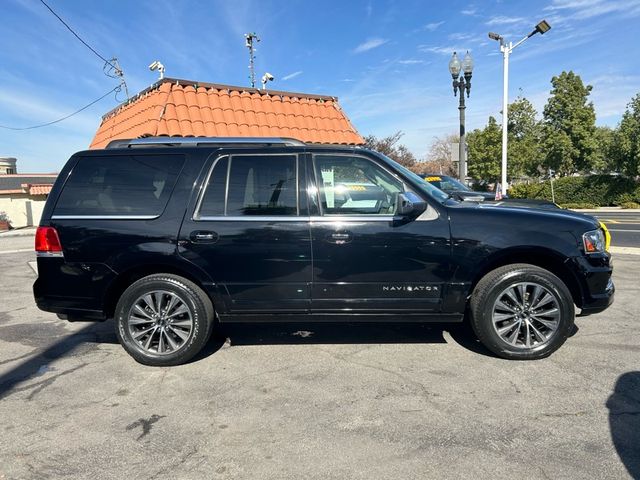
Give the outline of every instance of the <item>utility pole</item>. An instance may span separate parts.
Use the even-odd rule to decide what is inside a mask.
[[[249,51],[249,63],[250,75],[249,75],[251,87],[255,89],[255,50],[254,43],[260,42],[259,38],[255,32],[245,34],[245,45]]]

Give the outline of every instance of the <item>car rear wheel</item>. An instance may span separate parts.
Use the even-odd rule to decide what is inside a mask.
[[[169,366],[182,364],[194,357],[206,344],[211,334],[214,314],[213,306],[209,298],[203,290],[191,281],[176,275],[166,274],[156,274],[142,278],[131,285],[122,295],[116,308],[116,333],[121,344],[134,359],[143,364],[155,366]]]
[[[539,267],[527,264],[512,264],[493,270],[483,277],[477,285],[471,297],[471,324],[479,340],[490,350],[501,357],[509,359],[537,359],[546,357],[559,348],[567,339],[573,328],[575,314],[572,296],[563,281],[552,273]]]

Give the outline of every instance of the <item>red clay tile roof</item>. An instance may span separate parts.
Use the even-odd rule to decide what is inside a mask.
[[[53,184],[30,184],[28,185],[23,185],[23,188],[26,187],[30,195],[48,195],[51,191]]]
[[[111,140],[137,138],[149,136],[220,137],[292,137],[308,143],[317,143],[359,145],[365,143],[339,106],[337,98],[332,97],[203,83],[165,78],[104,116],[90,148],[104,148]]]

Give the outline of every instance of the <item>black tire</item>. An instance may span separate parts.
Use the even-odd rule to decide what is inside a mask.
[[[471,324],[476,335],[482,344],[498,356],[507,359],[529,360],[545,358],[562,346],[573,330],[575,315],[573,299],[567,287],[560,278],[545,269],[529,264],[511,264],[496,269],[486,274],[477,284],[472,294],[470,302]],[[509,316],[511,312],[496,305],[505,305],[506,292],[515,293],[518,300],[521,296],[509,289],[524,285],[525,297],[522,301],[524,306],[533,292],[544,295],[543,300],[548,292],[552,297],[549,301],[552,308],[543,312],[551,312],[555,307],[557,319],[545,316],[539,317],[557,327],[554,331],[543,324],[539,323],[534,314],[540,310],[518,307],[518,311],[511,318],[498,322],[500,315]],[[502,334],[516,339],[512,345],[507,338],[502,338],[498,332],[500,326],[504,326]],[[494,327],[494,307],[499,309],[496,313],[496,323]],[[543,333],[548,333],[548,338],[544,341],[537,339],[546,337]],[[518,302],[509,302],[507,306],[512,307]],[[534,333],[532,325],[539,328],[538,332]],[[508,330],[512,323],[518,325]],[[534,290],[538,286],[541,290]],[[526,342],[532,344],[527,347]],[[537,335],[542,332],[542,337]]]
[[[177,275],[169,274],[155,274],[140,279],[128,287],[121,296],[115,309],[116,334],[121,345],[139,363],[152,366],[173,366],[186,363],[202,350],[210,338],[213,329],[214,309],[212,302],[205,292],[193,282]],[[184,304],[185,312],[175,317],[182,323],[187,323],[189,327],[179,327],[172,324],[172,320],[156,319],[154,324],[151,320],[146,320],[154,309],[146,309],[146,313],[138,314],[139,309],[135,310],[138,317],[144,318],[147,325],[141,326],[134,324],[135,318],[131,319],[136,303],[142,300],[142,297],[151,292],[161,292],[160,311],[163,301],[167,303],[176,297],[180,310]],[[163,330],[157,333],[158,338],[146,348],[132,336],[136,333],[140,333],[142,329],[154,328]],[[173,350],[168,342],[182,342]],[[155,295],[150,302],[155,305]],[[166,322],[160,328],[159,321]],[[169,327],[174,334],[169,335]],[[174,333],[179,329],[180,336]],[[160,336],[164,344],[160,345]],[[152,337],[157,331],[153,330]]]

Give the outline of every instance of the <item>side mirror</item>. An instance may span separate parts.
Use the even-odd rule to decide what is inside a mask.
[[[426,210],[427,204],[425,201],[413,192],[405,192],[401,193],[398,193],[396,199],[396,210],[395,215],[404,218],[412,219],[417,217]]]

